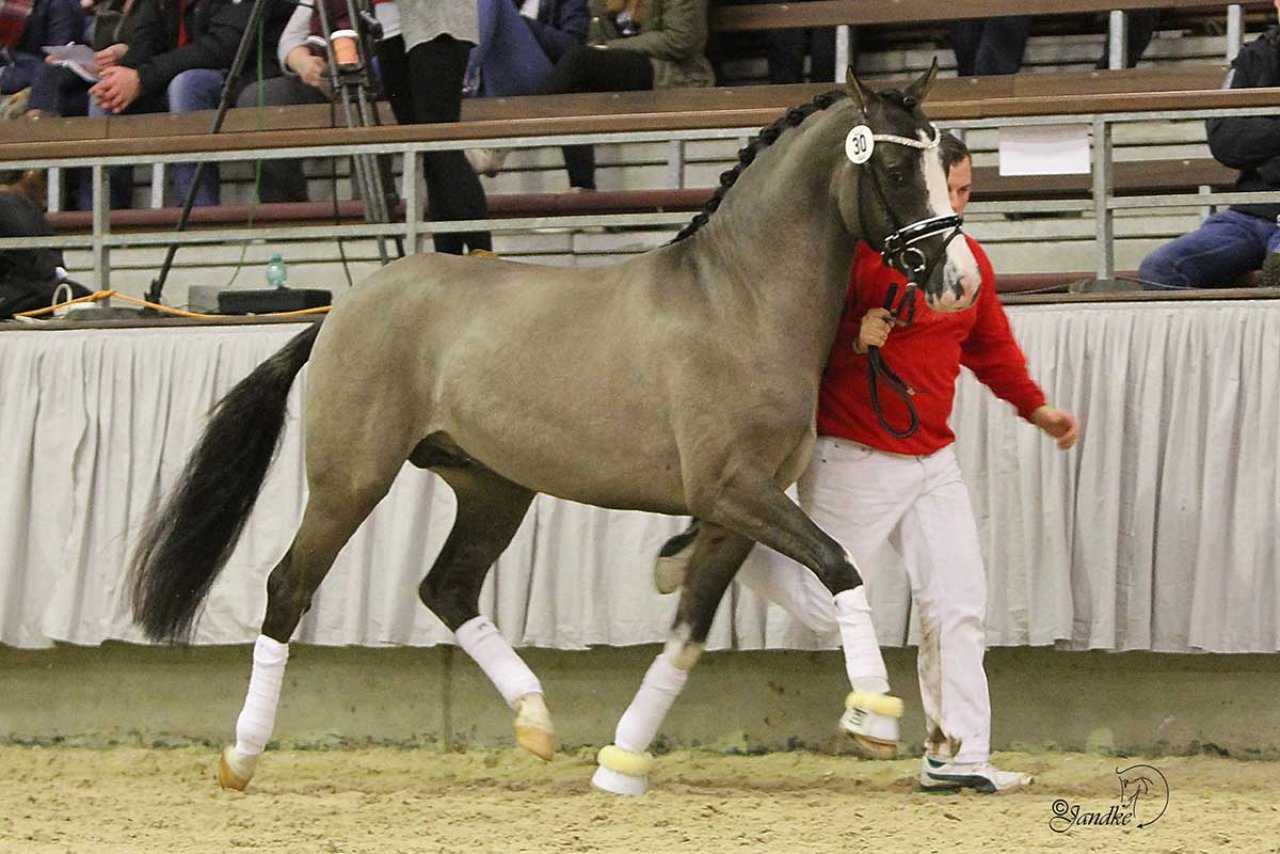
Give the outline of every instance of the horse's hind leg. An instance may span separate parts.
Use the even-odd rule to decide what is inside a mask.
[[[433,468],[453,488],[458,502],[455,523],[442,551],[420,586],[421,601],[454,632],[459,646],[475,660],[514,711],[517,740],[526,749],[545,760],[552,759],[555,749],[554,731],[539,680],[488,619],[479,615],[478,602],[485,575],[513,538],[535,494],[474,462]]]
[[[664,648],[646,673],[640,689],[617,725],[614,744],[601,749],[598,759],[599,764],[592,781],[596,787],[617,794],[643,794],[647,788],[647,773],[653,761],[647,750],[663,720],[687,681],[688,673],[700,656],[714,616],[725,591],[753,545],[751,540],[718,526],[703,522],[697,535],[672,632]]]
[[[218,777],[221,787],[244,791],[253,776],[259,758],[272,734],[288,652],[288,643],[303,614],[309,609],[314,594],[344,545],[385,494],[404,460],[395,463],[391,454],[384,453],[374,460],[362,459],[357,471],[341,470],[335,462],[328,470],[309,470],[310,491],[303,519],[290,547],[268,578],[268,606],[254,650],[253,667],[246,699],[236,725],[236,744],[225,748],[219,762]]]

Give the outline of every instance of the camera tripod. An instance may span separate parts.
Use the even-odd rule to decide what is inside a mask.
[[[370,0],[346,0],[351,27],[357,33],[355,61],[339,66],[335,56],[326,0],[299,2],[292,0],[254,0],[245,29],[226,77],[217,110],[209,132],[214,135],[220,131],[234,96],[268,3],[283,2],[313,8],[318,18],[324,43],[332,96],[341,100],[346,127],[371,127],[379,124],[374,93],[374,80],[371,72],[373,49],[381,34],[381,26],[371,11]],[[387,223],[392,221],[399,199],[386,155],[353,155],[353,178],[357,192],[364,201],[365,222]],[[168,248],[165,259],[147,294],[148,301],[160,303],[164,286],[179,246],[173,242]],[[184,200],[176,232],[184,231],[189,222],[205,161],[197,161],[191,183]],[[380,260],[384,265],[391,260],[386,237],[377,237]],[[405,255],[402,239],[394,239],[396,257]]]

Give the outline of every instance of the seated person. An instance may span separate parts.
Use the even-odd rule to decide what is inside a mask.
[[[148,6],[153,6],[158,0],[100,0],[86,7],[91,12],[83,41],[94,50],[94,65],[82,69],[93,74],[118,63],[127,51],[137,21]],[[46,116],[83,116],[89,113],[88,91],[93,83],[50,56],[43,67],[37,71],[33,84],[27,118],[35,119]],[[120,209],[132,207],[133,168],[117,167],[109,170],[110,194],[110,207]],[[80,209],[87,210],[92,208],[91,188],[88,169],[76,169],[68,173],[69,202]],[[155,112],[164,110],[163,98],[156,98],[149,109],[133,109],[138,112]]]
[[[253,3],[230,0],[190,0],[186,3],[166,2],[146,11],[135,24],[134,39],[119,63],[101,70],[101,79],[89,92],[100,109],[116,114],[129,111],[143,98],[166,97],[168,110],[177,113],[218,108],[225,79],[247,27]],[[267,54],[263,59],[263,79],[280,74],[274,51],[281,32],[294,7],[282,0],[269,0],[264,15],[264,38]],[[218,204],[220,197],[217,168],[212,164],[206,165],[194,200],[197,205]],[[190,190],[195,171],[194,164],[176,164],[171,169],[176,200],[181,205]],[[248,62],[241,83],[257,79],[258,63]]]
[[[1262,269],[1261,284],[1270,287],[1280,286],[1280,203],[1239,204],[1210,215],[1198,229],[1156,249],[1142,261],[1137,275],[1146,289],[1231,287],[1250,271]],[[1280,190],[1280,116],[1241,116],[1208,119],[1206,123],[1209,146],[1214,157],[1224,165],[1242,171],[1236,183],[1236,191]],[[1273,27],[1238,53],[1228,74],[1227,87],[1235,89],[1280,86],[1280,28]]]
[[[466,77],[468,93],[476,97],[502,97],[534,94],[544,86],[555,64],[568,50],[585,42],[589,23],[588,0],[478,0],[479,42],[470,57]],[[498,173],[510,148],[469,150],[467,155],[476,171],[491,176]]]
[[[709,87],[715,84],[713,69],[703,53],[707,38],[707,0],[592,0],[593,18],[590,45],[572,47],[558,60],[540,94],[629,91],[683,87]],[[563,146],[571,189],[595,189],[595,165],[592,145]]]
[[[78,0],[33,0],[28,11],[21,3],[11,4],[6,2],[0,10],[0,95],[12,96],[32,86],[37,74],[46,62],[42,47],[49,45],[63,45],[81,40],[85,30],[85,17]]]
[[[279,37],[277,56],[283,74],[243,87],[236,101],[236,107],[281,106],[295,104],[330,103],[333,99],[326,51],[324,47],[319,16],[312,5],[297,5]],[[260,160],[259,200],[264,203],[305,201],[309,198],[301,160]],[[325,0],[325,14],[331,31],[351,28],[348,3],[344,0]]]
[[[0,320],[11,318],[14,314],[43,308],[52,304],[55,290],[65,278],[61,251],[50,248],[0,250]],[[0,173],[0,237],[28,237],[47,236],[52,233],[43,212],[45,191],[44,172],[32,170],[25,173],[11,171]],[[90,292],[80,285],[68,283],[73,297],[87,296]]]

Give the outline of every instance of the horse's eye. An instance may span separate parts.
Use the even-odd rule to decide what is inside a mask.
[[[905,179],[905,174],[900,168],[890,168],[887,173],[888,179],[894,184],[902,184]]]

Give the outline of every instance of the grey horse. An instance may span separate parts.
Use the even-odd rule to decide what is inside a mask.
[[[147,524],[133,564],[134,616],[152,640],[183,640],[250,513],[281,434],[286,398],[296,375],[309,359],[304,430],[308,500],[292,544],[268,578],[268,601],[236,744],[224,750],[218,776],[224,787],[245,789],[272,728],[289,640],[339,551],[387,492],[405,461],[440,474],[457,495],[457,517],[446,544],[419,587],[419,596],[482,667],[514,710],[518,741],[544,759],[554,752],[553,729],[538,680],[477,609],[482,580],[513,536],[536,493],[612,508],[693,515],[702,520],[664,661],[684,675],[698,658],[719,600],[755,541],[810,567],[834,594],[862,584],[851,557],[784,495],[810,459],[820,375],[836,332],[855,245],[864,239],[915,269],[929,307],[945,312],[968,308],[977,293],[979,273],[950,209],[934,130],[919,108],[936,74],[936,65],[903,91],[872,92],[850,72],[846,86],[791,110],[746,146],[703,212],[669,244],[608,268],[549,268],[491,258],[420,254],[387,265],[359,285],[319,324],[305,330],[243,380],[220,402],[173,492]],[[612,792],[643,776],[641,749],[605,748],[599,774],[620,776]]]

